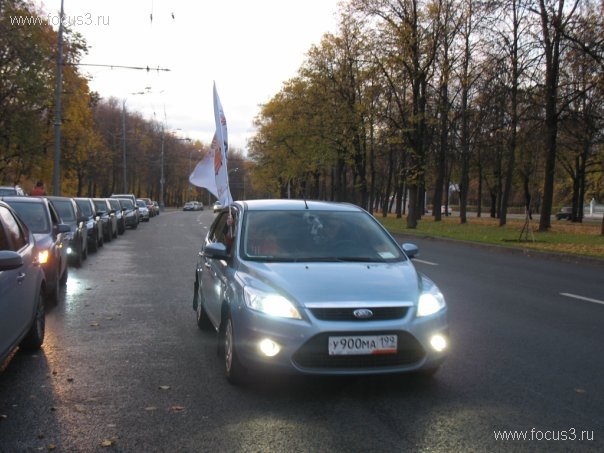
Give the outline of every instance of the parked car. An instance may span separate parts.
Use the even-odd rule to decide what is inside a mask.
[[[67,253],[70,263],[79,268],[88,255],[88,235],[85,217],[82,214],[79,207],[73,199],[68,197],[52,196],[48,196],[47,198],[58,213],[62,222],[70,227],[70,232],[65,234],[68,240],[67,249]]]
[[[106,199],[114,212],[116,218],[117,224],[117,229],[118,235],[122,235],[125,231],[126,227],[125,223],[125,219],[122,206],[121,205],[119,199],[113,198]]]
[[[99,216],[102,223],[103,235],[103,240],[106,242],[110,242],[113,238],[117,238],[118,234],[117,220],[114,209],[111,206],[106,198],[93,198],[92,200],[95,206],[97,215]]]
[[[104,244],[103,228],[101,219],[96,212],[96,208],[91,198],[84,198],[78,197],[73,199],[79,207],[82,214],[85,217],[88,235],[88,247],[90,251],[95,252]]]
[[[136,201],[137,199],[135,195],[133,194],[113,194],[112,193],[111,198],[124,199],[130,200],[135,209],[134,210],[134,217],[135,215],[137,226],[140,221],[140,215]]]
[[[9,196],[25,196],[25,194],[23,190],[20,186],[0,186],[0,197]]]
[[[556,216],[557,220],[572,220],[572,214],[573,214],[571,206],[565,206],[564,208],[563,206],[557,214],[556,212]]]
[[[43,344],[45,329],[45,288],[46,284],[44,272],[38,260],[38,252],[33,234],[10,206],[0,200],[0,363],[4,361],[17,346],[27,350],[36,350]]]
[[[29,197],[15,196],[13,197],[4,197],[3,200],[11,206],[33,234],[38,251],[38,260],[44,270],[46,283],[46,294],[49,301],[58,302],[60,295],[60,287],[66,284],[68,276],[67,235],[71,230],[69,226],[63,223],[55,209],[45,197]]]
[[[213,204],[213,212],[215,213],[221,210],[222,208],[221,202],[217,201]]]
[[[150,212],[145,201],[141,199],[137,199],[136,204],[138,208],[139,213],[140,221],[147,222],[151,221],[150,220]]]
[[[250,200],[237,202],[217,215],[205,239],[196,268],[193,304],[199,328],[218,332],[226,377],[232,384],[255,376],[257,370],[314,375],[356,375],[413,372],[429,375],[437,371],[447,355],[448,335],[447,307],[444,296],[430,279],[416,270],[411,260],[418,252],[417,245],[399,244],[369,213],[354,205],[301,200]]]
[[[122,208],[126,226],[135,229],[137,228],[139,223],[138,210],[137,206],[135,206],[131,200],[126,198],[120,198],[119,201]]]
[[[159,205],[157,201],[153,201],[153,203],[156,213],[156,215],[159,215],[160,213],[160,209]]]
[[[153,218],[156,214],[155,205],[154,207],[153,201],[149,198],[140,198],[140,200],[143,200],[149,212],[149,216]]]

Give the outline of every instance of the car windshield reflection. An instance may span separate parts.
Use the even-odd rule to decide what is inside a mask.
[[[369,217],[359,212],[295,211],[269,211],[249,211],[243,228],[242,253],[244,259],[260,261],[299,262],[384,262],[405,260],[405,257],[400,248],[383,230],[380,226]]]

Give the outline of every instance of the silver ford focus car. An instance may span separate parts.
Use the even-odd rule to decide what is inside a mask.
[[[224,208],[217,214],[200,251],[195,275],[193,304],[199,329],[217,331],[227,379],[233,384],[254,377],[257,372],[266,370],[313,375],[351,375],[417,372],[433,374],[446,358],[449,340],[446,302],[438,287],[427,277],[416,270],[410,259],[419,251],[414,244],[400,244],[365,210],[350,204],[297,200],[251,200],[238,202]]]

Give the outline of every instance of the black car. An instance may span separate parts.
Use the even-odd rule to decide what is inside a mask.
[[[70,227],[70,232],[66,233],[67,241],[67,252],[68,258],[72,264],[79,268],[82,264],[82,261],[86,259],[88,254],[88,244],[87,239],[88,235],[87,231],[86,220],[82,215],[80,209],[73,199],[68,197],[52,196],[48,196],[47,198],[58,213],[62,222]]]
[[[107,199],[105,198],[93,198],[92,200],[96,208],[96,212],[100,219],[102,224],[103,236],[105,242],[109,242],[118,236],[117,225],[117,221],[115,216],[115,212],[111,207]]]
[[[138,227],[139,221],[138,207],[129,199],[123,198],[118,198],[119,201],[122,207],[126,226],[135,229]]]
[[[96,212],[96,208],[91,198],[84,198],[79,197],[73,199],[79,207],[82,214],[85,218],[88,232],[88,244],[90,251],[95,252],[104,245],[103,229],[101,220]]]
[[[108,198],[107,200],[111,207],[114,213],[116,219],[117,227],[117,231],[119,235],[124,234],[126,227],[124,214],[123,209],[118,199],[114,198]]]
[[[38,197],[13,196],[3,198],[17,213],[33,234],[38,251],[38,259],[44,270],[46,279],[46,292],[49,300],[55,302],[59,301],[60,287],[66,284],[68,276],[67,235],[71,230],[69,226],[61,222],[60,217],[53,206],[46,198]]]

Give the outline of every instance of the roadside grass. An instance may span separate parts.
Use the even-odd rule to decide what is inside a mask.
[[[538,232],[538,221],[533,220],[530,224],[531,228],[522,232],[525,224],[524,219],[508,219],[507,224],[502,227],[498,225],[499,220],[489,217],[469,217],[467,223],[461,225],[459,217],[445,217],[439,222],[435,222],[432,216],[425,216],[419,221],[416,229],[407,229],[405,217],[399,218],[392,214],[385,218],[376,213],[376,219],[382,223],[389,231],[396,234],[415,235],[426,237],[438,237],[530,250],[559,253],[604,259],[604,238],[601,234],[601,223],[575,223],[553,220],[551,228],[548,232]]]

